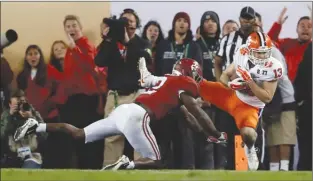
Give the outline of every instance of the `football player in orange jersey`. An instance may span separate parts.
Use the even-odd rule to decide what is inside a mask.
[[[246,154],[248,159],[248,164],[249,170],[257,170],[259,165],[258,158],[254,146],[257,136],[255,129],[258,123],[258,120],[265,105],[271,101],[275,92],[277,85],[277,79],[281,78],[284,70],[282,64],[277,60],[271,56],[271,49],[272,43],[270,39],[266,34],[259,32],[253,32],[248,38],[246,44],[242,45],[235,53],[233,62],[222,74],[220,78],[220,82],[212,82],[205,80],[200,76],[196,75],[199,85],[200,96],[205,100],[225,111],[229,113],[234,117],[237,126],[240,132],[245,145]]]

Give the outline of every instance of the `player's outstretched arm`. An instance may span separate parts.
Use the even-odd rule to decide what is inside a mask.
[[[228,87],[228,82],[230,81],[230,77],[232,77],[235,73],[236,75],[236,72],[234,64],[232,64],[234,63],[230,64],[222,74],[220,78],[220,82],[225,86]]]
[[[203,130],[203,131],[206,135],[207,136],[211,136],[211,135],[217,138],[219,138],[221,134],[216,128],[209,116],[207,115],[197,103],[195,99],[187,93],[186,92],[182,92],[181,94],[180,92],[180,98],[183,104],[190,113],[195,117],[198,124],[202,126]]]
[[[187,109],[183,104],[180,108],[180,109],[182,112],[185,118],[185,119],[190,126],[193,130],[193,131],[198,132],[203,132],[203,129],[199,124],[197,120]]]
[[[161,78],[153,75],[149,72],[146,66],[146,61],[144,57],[141,57],[139,60],[138,65],[138,69],[140,73],[140,79],[138,81],[140,86],[144,88],[149,88],[154,86],[158,83]]]

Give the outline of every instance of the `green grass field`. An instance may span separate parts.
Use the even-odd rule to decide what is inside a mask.
[[[175,181],[182,180],[186,181],[197,180],[224,181],[250,181],[254,180],[261,181],[265,180],[278,181],[294,181],[292,180],[307,181],[312,180],[312,172],[272,172],[264,171],[250,172],[228,171],[204,171],[172,170],[166,170],[158,171],[160,170],[138,171],[100,171],[78,170],[33,170],[33,171],[17,169],[1,169],[1,181],[34,181],[45,180],[49,181],[56,180],[66,180],[77,181],[88,180],[92,181],[101,180],[139,180],[143,181],[158,180],[165,180],[169,181],[171,180]]]

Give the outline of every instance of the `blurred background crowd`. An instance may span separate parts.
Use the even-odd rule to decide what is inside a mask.
[[[252,31],[263,31],[263,15],[250,6],[243,7],[235,10],[239,14],[231,19],[221,22],[220,15],[210,8],[204,12],[200,12],[201,18],[193,24],[199,24],[195,33],[191,29],[191,18],[187,11],[175,12],[175,17],[168,17],[171,21],[171,29],[167,32],[162,31],[162,23],[155,19],[141,25],[142,16],[135,9],[128,8],[116,14],[117,18],[123,17],[127,19],[125,32],[111,31],[114,27],[109,16],[105,17],[97,23],[100,30],[99,39],[114,38],[117,43],[109,45],[102,41],[95,44],[83,30],[85,27],[80,15],[70,14],[62,15],[62,30],[67,38],[52,40],[50,49],[43,49],[40,44],[33,44],[30,40],[24,49],[6,51],[21,39],[19,31],[11,27],[1,27],[1,40],[1,167],[101,169],[103,165],[110,164],[124,154],[131,158],[140,158],[123,136],[113,136],[97,142],[85,144],[76,141],[66,134],[58,133],[31,135],[21,141],[15,142],[12,138],[16,128],[22,124],[29,116],[46,123],[63,122],[82,128],[97,120],[107,116],[117,105],[133,102],[139,94],[137,62],[137,55],[145,56],[149,70],[155,75],[160,76],[171,73],[174,63],[181,58],[192,58],[199,62],[202,67],[205,80],[218,81],[222,72],[233,60],[233,56],[238,47],[244,43]],[[284,23],[288,21],[287,8],[277,9],[277,17],[267,33],[274,43],[271,55],[283,63],[287,71],[279,83],[273,100],[265,108],[258,127],[258,141],[256,145],[261,163],[260,169],[276,171],[281,170],[312,170],[312,12],[309,6],[308,11],[303,14],[294,25],[297,37],[281,38],[280,33],[284,27]],[[211,105],[203,105],[203,109],[214,121],[218,129],[228,133],[229,143],[225,147],[206,142],[201,136],[191,130],[181,120],[185,118],[177,111],[170,112],[166,117],[151,126],[159,145],[164,165],[169,169],[237,169],[236,141],[235,136],[239,134],[232,116]],[[21,60],[10,60],[6,54],[15,54],[24,54]],[[43,26],[35,22],[23,22],[26,26]],[[19,62],[22,66],[15,70],[12,62]],[[43,38],[31,33],[31,39]],[[46,37],[51,32],[46,32]]]

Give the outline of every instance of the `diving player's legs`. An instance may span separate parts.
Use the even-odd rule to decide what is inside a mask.
[[[227,112],[229,112],[231,104],[231,101],[228,100],[236,93],[231,89],[226,87],[222,84],[219,82],[215,82],[204,80],[199,83],[199,91],[200,95],[203,100],[208,102],[223,110]]]
[[[92,142],[102,139],[108,136],[122,134],[122,132],[117,128],[116,121],[123,120],[126,122],[125,119],[128,119],[127,115],[123,114],[122,109],[118,107],[106,118],[99,120],[93,123],[82,129],[76,127],[72,125],[65,123],[38,123],[35,119],[30,119],[22,126],[18,128],[14,136],[14,140],[19,140],[24,137],[35,132],[39,133],[42,132],[62,132],[66,133],[70,135],[76,139],[84,139],[85,143]]]
[[[136,160],[130,161],[127,157],[123,156],[115,163],[107,166],[103,169],[114,169],[112,170],[121,169],[151,169],[160,167],[160,160],[161,158],[158,146],[155,137],[152,132],[149,125],[150,123],[150,118],[147,112],[140,106],[134,103],[127,105],[127,110],[131,110],[128,121],[126,122],[124,126],[117,124],[118,128],[124,135],[135,150],[136,151],[141,154],[142,158]]]
[[[261,114],[261,109],[256,108],[244,103],[240,100],[237,98],[238,99],[233,99],[233,103],[237,105],[235,109],[233,109],[230,113],[235,119],[236,124],[239,130],[242,137],[242,139],[245,144],[245,149],[248,160],[248,166],[250,170],[257,170],[259,166],[259,160],[256,152],[255,145],[254,147],[257,137],[257,135],[256,128],[258,124],[259,117]]]

